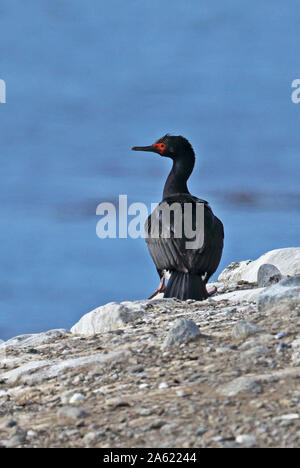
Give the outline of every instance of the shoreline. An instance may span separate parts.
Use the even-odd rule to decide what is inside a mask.
[[[0,345],[0,447],[222,447],[287,447],[300,446],[300,395],[299,391],[300,361],[300,247],[269,252],[255,261],[245,261],[229,265],[220,275],[217,283],[218,293],[204,301],[161,299],[106,304],[85,315],[70,330],[62,329],[15,337]]]

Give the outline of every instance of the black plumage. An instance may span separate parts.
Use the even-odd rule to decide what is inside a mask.
[[[204,300],[210,295],[206,288],[206,283],[216,270],[219,264],[222,255],[224,234],[223,224],[213,213],[208,203],[191,195],[187,187],[187,181],[193,170],[195,159],[193,148],[187,140],[181,136],[174,136],[166,135],[153,145],[144,147],[134,147],[133,150],[150,151],[169,157],[173,160],[173,166],[165,184],[162,201],[148,218],[145,225],[146,233],[146,240],[149,251],[156,266],[161,282],[155,294],[164,291],[164,297],[175,297],[183,300],[189,299]],[[165,272],[171,273],[167,286],[164,284]],[[199,212],[204,217],[199,225]],[[196,234],[191,238],[191,229]],[[198,238],[198,243],[195,248],[195,242]],[[175,217],[181,212],[181,217]]]

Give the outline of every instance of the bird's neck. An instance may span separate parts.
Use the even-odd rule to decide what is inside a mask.
[[[164,188],[163,195],[163,199],[171,196],[177,193],[185,193],[189,194],[187,186],[187,181],[191,174],[193,170],[195,159],[194,155],[184,155],[183,157],[173,160],[173,166],[171,171],[166,181]]]

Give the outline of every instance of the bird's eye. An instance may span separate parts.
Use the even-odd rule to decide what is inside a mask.
[[[152,145],[160,151],[160,154],[162,154],[166,148],[166,144],[162,143],[154,143],[156,144]]]

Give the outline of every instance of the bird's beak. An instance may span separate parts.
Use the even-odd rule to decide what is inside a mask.
[[[156,148],[152,145],[148,146],[134,147],[133,146],[132,150],[137,151],[144,151],[153,152],[157,152]]]

